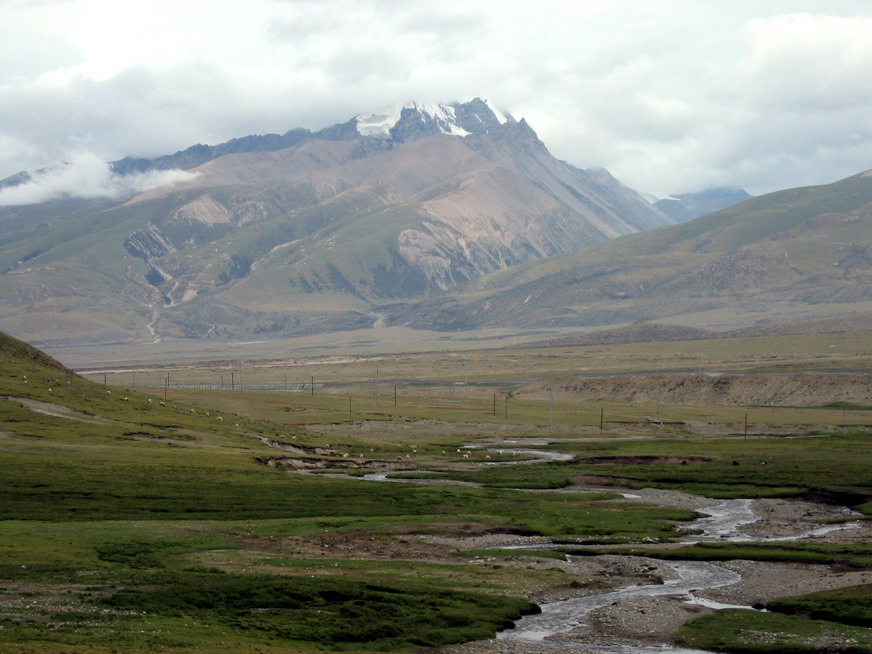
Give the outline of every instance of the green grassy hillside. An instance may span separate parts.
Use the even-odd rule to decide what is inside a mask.
[[[552,444],[536,446],[571,453],[571,460],[496,466],[488,458],[510,460],[511,454],[459,449],[470,441],[544,434],[550,415],[547,399],[512,383],[511,415],[497,415],[488,395],[447,401],[428,388],[405,392],[399,407],[373,401],[362,384],[310,394],[126,387],[89,382],[22,341],[0,335],[0,652],[208,652],[419,651],[487,637],[535,607],[527,598],[568,595],[608,587],[602,580],[560,568],[549,553],[469,549],[465,543],[502,543],[524,536],[549,537],[577,544],[652,546],[675,540],[693,511],[628,502],[606,492],[562,492],[583,475],[603,484],[685,490],[722,497],[819,497],[870,512],[869,422],[865,406],[833,409],[753,408],[753,437],[741,437],[736,408],[608,407],[605,430],[591,425],[602,416],[602,404],[582,406],[575,400],[558,403]],[[688,557],[716,560],[724,557],[868,566],[868,544],[853,542],[833,548],[812,544],[682,549]],[[488,371],[504,357],[531,375],[553,379],[565,348],[526,352],[487,352]],[[426,476],[478,485],[426,485],[374,482],[352,478],[366,470],[431,470]],[[401,364],[432,369],[443,356],[430,354]],[[245,370],[249,380],[276,373],[271,365]],[[205,370],[172,370],[178,376],[216,375],[214,365]],[[731,632],[723,621],[704,629],[706,637]],[[656,411],[674,420],[658,425],[643,417]],[[373,362],[359,362],[362,380]],[[294,474],[295,465],[306,466],[309,474]],[[355,418],[347,417],[353,394]],[[157,369],[136,375],[157,378]]]
[[[494,326],[535,327],[597,326],[663,319],[687,325],[726,327],[870,312],[872,308],[872,239],[872,176],[861,174],[830,185],[787,190],[752,199],[719,212],[678,225],[625,236],[576,253],[542,259],[494,273],[471,284],[466,293],[394,310],[397,323],[455,329],[471,329]]]
[[[338,531],[366,541],[389,543],[396,534],[451,530],[456,523],[527,533],[581,533],[606,524],[636,539],[649,532],[666,536],[673,530],[664,520],[689,517],[672,509],[637,511],[629,524],[594,494],[571,502],[557,495],[541,498],[509,490],[419,487],[291,474],[259,463],[282,452],[269,445],[279,439],[309,452],[319,447],[319,460],[369,456],[396,457],[396,445],[374,452],[370,445],[341,436],[330,445],[312,433],[137,391],[89,382],[19,340],[0,334],[0,542],[1,652],[305,651],[401,651],[487,637],[535,606],[512,595],[520,577],[495,570],[483,573],[448,559],[442,564],[354,556],[355,563],[339,554],[299,555],[280,549],[259,562],[256,551],[297,535],[307,539]],[[527,573],[527,583],[545,583],[554,573]]]

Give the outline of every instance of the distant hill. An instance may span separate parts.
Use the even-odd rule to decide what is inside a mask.
[[[525,347],[561,347],[603,345],[699,340],[717,338],[720,334],[711,330],[673,325],[666,325],[648,322],[643,322],[622,327],[572,335],[529,343]]]
[[[41,343],[102,343],[170,337],[217,338],[285,336],[373,326],[385,322],[380,305],[438,296],[494,271],[552,255],[575,252],[613,238],[672,223],[672,219],[603,170],[583,171],[552,157],[531,127],[480,99],[449,105],[408,104],[356,116],[347,122],[314,133],[298,129],[279,135],[249,136],[216,146],[199,145],[154,160],[124,159],[111,164],[116,176],[183,168],[197,177],[119,199],[60,199],[42,204],[0,209],[0,327]]]
[[[411,326],[455,330],[500,326],[532,329],[546,327],[593,327],[654,321],[725,330],[784,322],[869,315],[872,310],[872,171],[828,185],[792,189],[758,197],[689,222],[623,237],[576,253],[557,256],[502,270],[471,283],[465,292],[429,301],[391,307],[390,321]]]
[[[0,328],[40,344],[123,343],[164,338],[261,339],[392,325],[431,330],[552,329],[581,332],[556,343],[572,344],[687,339],[742,329],[757,330],[814,321],[866,319],[872,308],[872,173],[863,173],[832,184],[786,190],[753,198],[679,224],[601,169],[580,170],[554,158],[529,125],[479,99],[451,105],[408,104],[364,114],[318,132],[292,130],[283,135],[241,138],[216,146],[195,146],[160,159],[114,161],[116,175],[188,167],[194,178],[122,198],[62,199],[0,210]],[[712,202],[733,202],[745,192],[724,190],[676,197],[687,210],[701,211]]]
[[[676,222],[683,222],[730,207],[753,197],[742,189],[722,188],[716,188],[700,192],[685,194],[679,194],[658,200],[654,203],[656,207],[669,216]]]

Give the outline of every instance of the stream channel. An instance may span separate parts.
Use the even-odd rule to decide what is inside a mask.
[[[749,606],[726,605],[699,597],[696,592],[732,585],[742,580],[739,574],[715,564],[691,561],[662,562],[673,571],[675,577],[664,580],[662,584],[643,584],[627,586],[613,591],[540,604],[541,613],[522,617],[513,628],[498,632],[496,639],[536,645],[546,648],[571,648],[577,651],[589,651],[601,654],[709,654],[707,650],[690,649],[667,645],[612,645],[568,639],[564,641],[559,637],[584,624],[586,617],[594,610],[638,597],[669,596],[684,602],[715,609],[736,608],[754,610]],[[685,529],[701,532],[690,535],[679,541],[685,544],[707,541],[730,542],[796,540],[856,526],[852,523],[822,527],[796,536],[777,538],[751,537],[741,533],[739,528],[760,519],[753,511],[751,499],[721,500],[697,511],[708,515],[687,525]],[[571,459],[572,455],[553,451],[529,449],[528,445],[545,445],[549,441],[528,439],[524,441],[504,441],[498,444],[478,444],[463,446],[468,450],[483,450],[497,454],[510,454],[524,458],[508,461],[488,461],[485,465],[506,465]],[[387,477],[389,473],[372,473],[361,478],[374,481],[429,483],[422,479],[407,480]],[[550,546],[541,544],[509,547],[528,549],[542,549]],[[624,498],[634,499],[639,497],[625,492]]]

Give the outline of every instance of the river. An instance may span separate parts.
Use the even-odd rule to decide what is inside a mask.
[[[716,565],[700,562],[672,562],[667,565],[676,573],[676,577],[655,585],[637,585],[625,587],[614,591],[543,604],[541,613],[525,617],[518,621],[514,628],[500,632],[497,637],[501,639],[555,646],[568,646],[602,652],[629,654],[656,652],[683,653],[688,654],[702,651],[667,646],[635,645],[607,645],[595,642],[561,641],[558,637],[580,626],[593,610],[637,597],[662,595],[681,596],[682,601],[706,605],[712,608],[750,608],[746,607],[730,607],[698,598],[692,593],[697,590],[721,587],[739,582],[741,578],[738,574]]]
[[[601,654],[709,654],[705,651],[666,645],[635,644],[631,645],[615,645],[593,641],[585,642],[573,637],[560,638],[581,626],[594,610],[640,597],[667,596],[688,603],[715,609],[735,608],[753,610],[750,606],[726,605],[699,597],[697,592],[736,584],[743,578],[737,573],[712,563],[691,561],[662,562],[672,573],[660,584],[637,584],[602,593],[540,604],[541,613],[522,617],[512,628],[497,633],[498,640],[532,644],[546,648],[569,648]],[[775,538],[753,537],[741,533],[740,528],[760,519],[754,511],[752,499],[731,499],[718,502],[698,510],[705,515],[683,528],[697,532],[680,539],[685,544],[709,541],[727,542],[796,540],[860,525],[856,523],[825,526],[795,536]],[[523,462],[568,460],[572,455],[553,451],[530,449],[528,445],[546,445],[548,441],[531,439],[527,441],[506,441],[499,443],[466,445],[464,449],[481,449],[501,455],[511,454],[522,458],[509,461],[488,461],[485,465],[510,465]],[[437,480],[391,478],[387,472],[368,474],[363,479],[382,482],[447,483]],[[535,549],[551,547],[546,544],[538,544]],[[639,497],[626,493],[625,498]]]
[[[580,642],[575,639],[563,641],[559,637],[584,624],[591,611],[642,596],[677,596],[681,601],[716,609],[736,608],[754,610],[749,606],[726,605],[699,597],[696,592],[731,585],[742,581],[739,574],[714,564],[703,562],[679,561],[663,563],[674,572],[674,577],[656,585],[644,584],[629,586],[609,592],[542,604],[542,614],[526,616],[517,622],[514,628],[499,632],[498,639],[590,650],[604,654],[707,654],[704,650],[689,649],[666,645],[611,645],[595,642]],[[732,542],[755,541],[779,541],[796,540],[837,530],[856,527],[859,523],[849,523],[818,528],[799,535],[779,538],[750,537],[739,532],[739,528],[760,519],[752,510],[753,500],[747,499],[724,500],[699,511],[708,515],[689,524],[686,529],[702,532],[682,539],[687,544],[706,541]]]

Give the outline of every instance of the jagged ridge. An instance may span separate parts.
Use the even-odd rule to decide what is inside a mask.
[[[216,146],[196,146],[156,160],[125,159],[113,164],[116,172],[182,167],[198,174],[193,180],[143,193],[96,215],[66,219],[66,241],[60,249],[50,233],[23,233],[0,253],[0,270],[17,267],[17,285],[8,300],[13,305],[27,294],[33,311],[51,310],[75,296],[75,311],[89,310],[83,287],[115,304],[112,321],[125,314],[125,329],[139,319],[142,302],[165,309],[151,327],[169,334],[221,336],[302,333],[359,324],[359,314],[387,301],[436,295],[495,270],[555,254],[572,252],[613,237],[671,222],[663,214],[603,170],[583,171],[553,157],[529,125],[478,99],[449,105],[408,104],[383,112],[371,112],[314,133],[307,130],[238,139]],[[46,280],[46,265],[75,265],[79,291],[73,291],[58,279]],[[94,270],[89,274],[77,262],[87,257]]]

